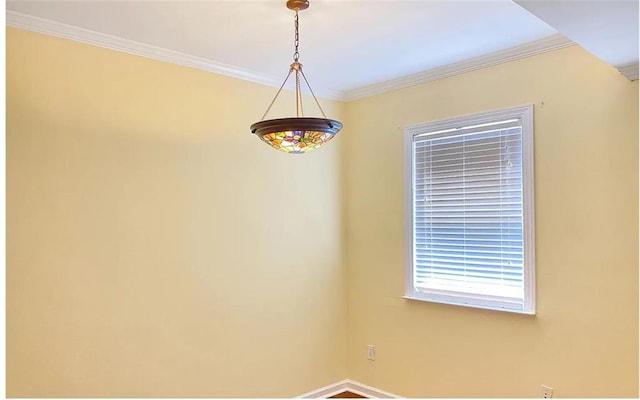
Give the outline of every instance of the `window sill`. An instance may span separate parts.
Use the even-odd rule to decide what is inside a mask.
[[[536,315],[535,311],[531,311],[521,310],[495,306],[483,305],[465,302],[462,300],[458,302],[441,299],[433,298],[422,297],[413,295],[406,295],[401,297],[406,300],[423,302],[444,304],[464,307],[484,309],[494,311],[508,312],[509,313],[534,316]]]

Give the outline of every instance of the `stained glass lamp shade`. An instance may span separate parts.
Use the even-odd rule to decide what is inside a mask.
[[[298,11],[308,8],[309,4],[308,0],[290,0],[286,3],[288,8],[295,11],[295,43],[294,60],[284,81],[263,116],[262,120],[251,125],[251,132],[256,135],[263,141],[276,149],[289,153],[296,154],[307,153],[314,150],[328,142],[339,132],[343,124],[335,120],[327,118],[302,70],[302,64],[298,63],[299,57],[298,47],[299,43],[299,28]],[[295,75],[295,93],[296,117],[264,120],[292,73]],[[301,116],[303,109],[301,90],[301,76],[306,84],[324,118]]]
[[[318,148],[332,139],[342,127],[342,123],[329,119],[305,117],[297,117],[295,118],[287,118],[268,120],[259,122],[252,125],[251,130],[262,140],[274,148],[285,152],[295,154],[306,153]]]

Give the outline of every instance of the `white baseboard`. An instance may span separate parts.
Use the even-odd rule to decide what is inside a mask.
[[[295,398],[325,398],[347,391],[369,398],[400,398],[402,397],[373,387],[372,387],[359,382],[348,379],[340,381],[315,390],[298,396]]]

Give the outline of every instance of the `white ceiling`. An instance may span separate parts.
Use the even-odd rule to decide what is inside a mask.
[[[318,94],[338,98],[348,98],[350,93],[387,82],[449,66],[482,59],[489,54],[514,54],[514,48],[529,51],[537,43],[546,46],[570,42],[540,19],[510,0],[424,1],[394,0],[311,0],[311,7],[300,14],[300,60],[314,89]],[[223,1],[51,1],[16,0],[7,2],[7,24],[14,25],[167,60],[195,66],[209,66],[211,70],[278,86],[287,73],[293,50],[293,12],[285,8],[285,0]],[[635,59],[637,63],[637,23]]]
[[[638,31],[639,9],[637,0],[605,0],[561,1],[515,0],[515,2],[552,26],[560,31],[573,41],[611,65],[617,67],[638,63]]]

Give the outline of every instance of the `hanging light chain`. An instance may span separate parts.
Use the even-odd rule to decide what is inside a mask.
[[[298,50],[299,44],[299,26],[298,9],[296,9],[295,12],[294,22],[295,28],[295,32],[294,45],[295,49],[294,51],[293,58],[295,62],[298,62],[299,58],[300,55]]]

